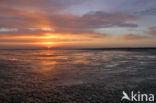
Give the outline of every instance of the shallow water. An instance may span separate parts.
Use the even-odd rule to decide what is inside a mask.
[[[96,85],[94,86],[102,85],[107,90],[116,90],[125,88],[129,88],[133,89],[137,87],[143,83],[149,83],[154,84],[156,79],[156,50],[127,51],[99,50],[0,50],[0,101],[12,102],[6,99],[10,97],[12,101],[21,102],[16,100],[18,97],[18,93],[20,98],[28,98],[23,100],[29,100],[29,97],[25,96],[25,97],[20,93],[25,93],[29,92],[29,96],[32,92],[37,93],[41,93],[43,99],[49,95],[44,91],[51,91],[55,90],[59,87],[82,86],[80,85],[89,86]],[[30,99],[35,103],[37,103],[34,99]],[[39,101],[44,102],[39,98],[38,103]],[[58,90],[59,93],[63,93]],[[75,91],[73,88],[73,92]],[[36,96],[33,97],[36,98]]]

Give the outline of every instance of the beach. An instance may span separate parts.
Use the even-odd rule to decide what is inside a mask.
[[[155,68],[156,60],[156,49],[150,49],[148,50],[144,49],[139,50],[0,50],[0,103],[122,103],[121,99],[123,95],[122,92],[125,91],[129,93],[132,91],[136,92],[140,91],[142,93],[149,93],[156,94],[156,66]],[[126,103],[130,103],[127,100]]]

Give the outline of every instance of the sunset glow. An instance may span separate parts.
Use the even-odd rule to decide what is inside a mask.
[[[42,47],[42,45],[48,48],[50,48],[54,46],[54,43],[52,42],[42,42],[38,44],[41,45]]]
[[[155,2],[152,1],[145,4],[140,3],[140,5],[145,5],[140,8],[135,4],[135,0],[130,1],[126,3],[121,0],[119,0],[121,6],[123,3],[126,9],[120,8],[119,4],[115,0],[111,0],[108,2],[100,0],[94,0],[91,2],[88,0],[83,1],[79,0],[68,1],[64,4],[62,0],[57,1],[53,0],[39,0],[37,3],[33,1],[25,1],[13,0],[11,4],[8,0],[2,0],[0,3],[0,48],[40,48],[44,47],[49,48],[55,47],[72,48],[93,48],[116,47],[155,47],[156,43],[156,26],[155,11],[151,8],[155,8]],[[91,6],[89,8],[88,4]],[[91,7],[95,7],[94,9]],[[81,10],[78,8],[82,8]]]

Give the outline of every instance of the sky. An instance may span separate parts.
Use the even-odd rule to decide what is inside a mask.
[[[156,0],[0,0],[0,49],[15,49],[51,48],[100,48],[123,47],[156,47]]]

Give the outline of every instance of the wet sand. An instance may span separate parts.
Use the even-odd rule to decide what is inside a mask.
[[[82,50],[72,51],[74,50],[66,51],[53,51],[41,50],[31,51],[33,50],[22,51],[16,50],[11,52],[4,50],[0,52],[0,103],[121,103],[122,91],[126,91],[128,93],[133,90],[134,91],[140,91],[144,93],[149,93],[156,94],[156,69],[155,65],[156,61],[156,54],[155,50],[145,52],[121,51],[110,51],[98,50],[94,51]]]

